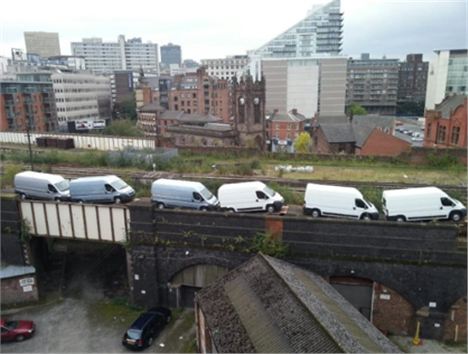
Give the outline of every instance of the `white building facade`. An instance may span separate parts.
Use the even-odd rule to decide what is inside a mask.
[[[59,126],[66,126],[69,121],[94,121],[102,119],[108,119],[110,113],[111,91],[110,79],[107,77],[95,75],[88,73],[70,73],[56,72],[51,75],[55,96],[57,111],[58,122]],[[108,108],[108,114],[105,108]]]
[[[97,73],[109,73],[120,70],[133,70],[137,71],[141,69],[159,74],[159,64],[158,45],[153,43],[143,43],[141,38],[136,38],[125,40],[125,36],[119,35],[117,42],[103,42],[101,38],[85,38],[80,42],[71,42],[72,55],[84,57],[87,69]]]
[[[239,71],[240,71],[249,64],[249,57],[246,55],[236,55],[232,56],[227,56],[226,58],[214,59],[202,59],[201,64],[206,67],[208,75],[211,76],[217,77],[221,79],[231,79],[237,75]]]
[[[426,109],[434,109],[437,104],[441,103],[444,98],[451,95],[468,95],[468,49],[460,49],[458,50],[439,50],[435,51],[436,55],[435,59],[429,63],[428,78],[427,82],[425,106]]]

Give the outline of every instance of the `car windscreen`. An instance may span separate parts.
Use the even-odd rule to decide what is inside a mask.
[[[127,332],[127,334],[128,338],[137,340],[141,338],[142,331],[140,330],[133,329],[129,329]]]
[[[209,200],[213,197],[213,194],[207,189],[205,188],[201,190],[200,193],[203,197],[204,199],[208,201]]]
[[[268,196],[273,197],[276,193],[275,191],[270,188],[266,186],[265,185],[264,191]]]
[[[118,179],[114,181],[111,184],[115,189],[120,190],[121,190],[127,187],[128,185],[122,180]]]
[[[58,190],[62,191],[66,191],[70,189],[69,182],[66,180],[64,180],[60,182],[55,184],[55,186]]]

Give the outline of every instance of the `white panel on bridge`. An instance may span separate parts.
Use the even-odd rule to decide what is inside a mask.
[[[124,206],[118,205],[98,205],[67,203],[63,203],[51,201],[41,201],[25,200],[20,202],[20,208],[22,217],[30,227],[30,234],[37,236],[41,236],[67,238],[108,242],[126,242],[130,221],[128,209]]]

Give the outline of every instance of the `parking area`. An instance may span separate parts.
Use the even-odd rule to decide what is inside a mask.
[[[144,309],[128,306],[127,291],[125,283],[126,273],[125,266],[118,259],[126,259],[120,254],[122,250],[103,249],[94,253],[87,250],[69,252],[64,255],[66,265],[62,282],[57,282],[57,272],[53,273],[55,277],[53,284],[60,286],[60,292],[52,286],[43,288],[40,303],[33,306],[17,309],[2,310],[2,318],[30,320],[36,322],[36,332],[33,337],[22,342],[1,343],[1,353],[124,353],[131,352],[120,343],[127,329]],[[173,313],[172,320],[154,341],[153,345],[144,351],[151,353],[174,352],[195,352],[195,328],[193,311],[172,309]],[[44,280],[55,269],[49,269],[41,276]]]

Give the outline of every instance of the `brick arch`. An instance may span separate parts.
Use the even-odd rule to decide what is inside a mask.
[[[344,276],[328,276],[330,283],[368,286],[372,292],[372,296],[369,305],[371,309],[371,319],[373,324],[381,331],[385,334],[410,335],[412,331],[415,308],[407,298],[396,290],[386,285],[380,283],[371,278],[360,276],[348,275]]]
[[[456,342],[460,342],[467,343],[467,297],[465,296],[459,299],[453,303],[448,312],[447,317],[444,324],[444,329],[443,340]]]
[[[172,276],[169,282],[172,286],[178,286],[182,285],[194,287],[203,287],[209,284],[219,278],[225,275],[230,270],[226,267],[212,264],[196,264],[184,268]]]

